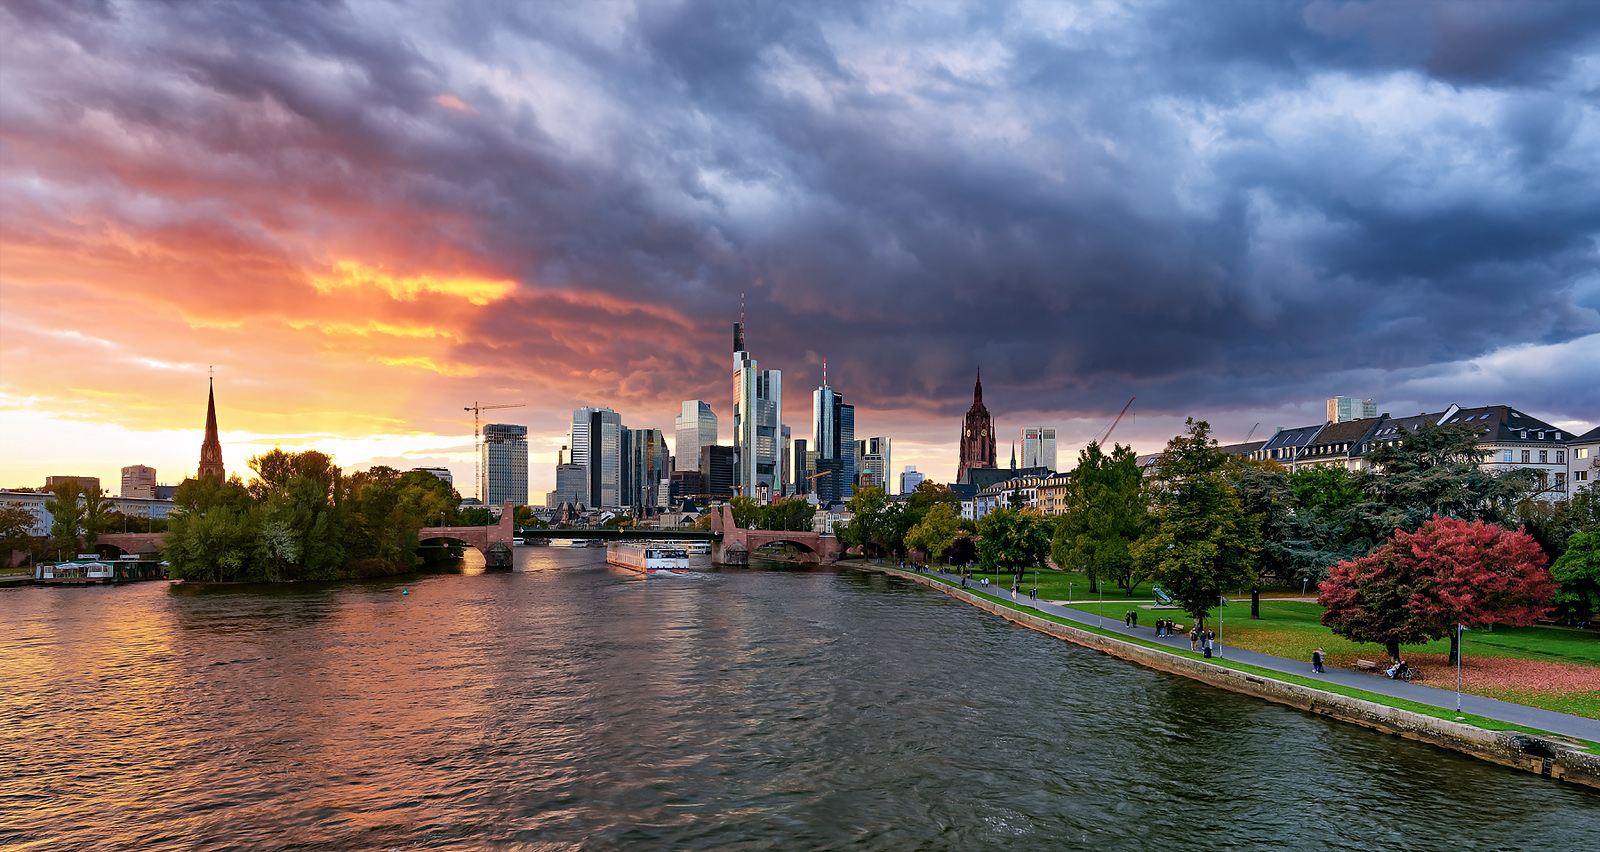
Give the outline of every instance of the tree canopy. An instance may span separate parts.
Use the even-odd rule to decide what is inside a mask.
[[[1097,442],[1091,442],[1079,455],[1078,465],[1069,478],[1065,511],[1057,519],[1050,554],[1057,567],[1082,571],[1089,579],[1092,592],[1102,579],[1114,582],[1129,594],[1142,578],[1132,558],[1132,546],[1143,536],[1150,522],[1142,485],[1142,472],[1131,447],[1116,445],[1108,457]]]
[[[1053,520],[1030,510],[1003,508],[991,511],[980,520],[978,526],[977,559],[981,570],[987,571],[1020,573],[1043,564],[1049,552]]]
[[[1399,658],[1399,646],[1444,638],[1455,624],[1525,626],[1547,613],[1555,586],[1541,549],[1530,536],[1478,521],[1471,522],[1436,516],[1411,534],[1400,529],[1372,554],[1336,565],[1320,587],[1319,603],[1326,608],[1321,620],[1336,634],[1356,641],[1383,644],[1392,658]]]
[[[1202,625],[1211,607],[1218,605],[1224,591],[1252,584],[1256,577],[1255,558],[1260,549],[1260,517],[1249,515],[1223,472],[1229,460],[1209,435],[1209,423],[1188,419],[1186,434],[1172,438],[1156,465],[1156,474],[1147,484],[1154,530],[1135,546],[1133,555],[1137,568],[1160,583],[1189,616]]]
[[[1551,567],[1552,578],[1558,583],[1558,588],[1552,598],[1553,603],[1569,616],[1582,621],[1593,621],[1600,608],[1600,531],[1579,533],[1568,538],[1566,551]]]

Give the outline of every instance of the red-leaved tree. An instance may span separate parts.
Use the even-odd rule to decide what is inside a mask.
[[[1435,516],[1412,534],[1398,530],[1371,555],[1337,564],[1320,587],[1319,603],[1326,608],[1321,620],[1337,634],[1356,641],[1382,644],[1396,660],[1401,646],[1452,636],[1451,663],[1459,653],[1453,624],[1527,626],[1548,612],[1556,584],[1545,566],[1547,557],[1530,535],[1477,521],[1469,522]]]

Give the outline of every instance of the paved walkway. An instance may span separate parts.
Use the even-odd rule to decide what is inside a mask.
[[[1457,693],[1452,689],[1443,689],[1418,683],[1393,680],[1382,675],[1327,667],[1322,675],[1312,672],[1309,660],[1299,661],[1226,646],[1226,624],[1225,620],[1214,655],[1262,668],[1408,700],[1450,710],[1457,708]],[[1011,591],[994,585],[984,586],[972,581],[968,588],[994,595],[1019,611],[1033,610],[1090,626],[1098,626],[1110,632],[1170,647],[1173,654],[1196,658],[1203,655],[1189,651],[1187,633],[1157,639],[1152,621],[1159,616],[1142,612],[1144,626],[1130,628],[1123,624],[1120,610],[1101,620],[1096,613],[1087,613],[1045,601],[1031,601],[1021,589],[1014,603],[1008,600]],[[1459,699],[1461,712],[1600,743],[1600,721],[1469,694],[1461,693]],[[960,586],[960,576],[941,572],[928,571],[920,573],[943,578]]]

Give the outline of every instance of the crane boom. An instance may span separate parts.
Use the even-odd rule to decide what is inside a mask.
[[[1109,438],[1129,408],[1136,397],[1132,397],[1127,403],[1113,422],[1098,440],[1097,443],[1103,448],[1105,443]]]
[[[473,406],[463,408],[464,411],[472,411],[474,415],[475,486],[477,492],[475,496],[482,502],[485,488],[481,463],[480,426],[480,412],[501,409],[526,407],[525,404],[497,404],[485,405],[475,402]]]
[[[1257,422],[1252,428],[1249,432],[1244,440],[1244,443],[1248,443],[1256,430],[1259,426],[1261,422]]]

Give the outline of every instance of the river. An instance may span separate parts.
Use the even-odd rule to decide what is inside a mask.
[[[1600,794],[1158,673],[1023,629],[914,584],[876,574],[773,566],[647,579],[604,566],[602,550],[517,548],[515,571],[434,575],[346,584],[195,588],[154,582],[120,587],[0,589],[0,847],[9,850],[445,849],[722,850],[1453,850],[1592,848],[1600,832]]]

